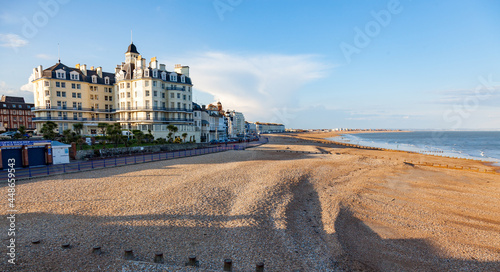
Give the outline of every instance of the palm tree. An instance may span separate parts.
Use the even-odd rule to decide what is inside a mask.
[[[18,130],[18,132],[20,135],[20,137],[24,139],[25,138],[27,137],[25,137],[26,131],[26,127],[22,125],[21,125]]]
[[[182,136],[184,143],[186,139],[186,137],[189,135],[187,133],[183,133]]]
[[[49,140],[53,140],[55,139],[57,135],[55,131],[53,130],[57,128],[57,124],[51,121],[48,121],[44,124],[43,125],[41,131],[40,131],[45,139]]]
[[[73,129],[78,136],[81,136],[81,133],[83,129],[83,123],[77,123],[73,124]]]
[[[101,129],[101,134],[103,134],[103,136],[106,136],[106,132],[107,124],[105,123],[98,123],[97,127],[100,129]]]
[[[134,138],[137,140],[137,144],[140,145],[141,145],[142,142],[144,138],[144,133],[140,130],[133,130],[132,133],[134,134]]]
[[[170,131],[169,136],[169,140],[173,140],[171,139],[176,137],[174,137],[175,133],[179,130],[178,129],[175,125],[171,124],[170,123],[167,127],[168,130]]]
[[[111,141],[114,143],[115,147],[117,147],[120,141],[122,135],[122,131],[121,126],[119,123],[115,123],[112,125],[108,125],[106,131],[107,129],[107,134]]]

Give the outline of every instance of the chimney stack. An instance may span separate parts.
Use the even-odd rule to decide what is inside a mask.
[[[87,73],[86,64],[82,64],[80,67],[81,72],[86,76],[87,76]]]

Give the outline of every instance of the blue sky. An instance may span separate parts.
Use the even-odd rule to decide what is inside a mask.
[[[102,66],[105,71],[113,72],[115,66],[123,61],[132,29],[134,43],[145,58],[156,57],[170,69],[177,63],[191,66],[191,75],[195,88],[194,102],[205,104],[220,100],[226,108],[242,111],[249,121],[281,122],[292,128],[333,128],[340,127],[363,128],[442,129],[500,129],[500,34],[500,1],[293,1],[229,0],[181,1],[97,1],[42,0],[38,1],[2,1],[0,18],[0,94],[23,95],[27,101],[33,101],[28,79],[33,68],[39,65],[48,67],[56,63],[59,43],[61,62],[72,67],[79,62],[89,66]]]

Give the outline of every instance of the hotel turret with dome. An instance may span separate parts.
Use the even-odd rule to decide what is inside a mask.
[[[136,47],[132,42],[125,53],[125,61],[115,67],[115,78],[116,118],[124,129],[134,130],[151,131],[156,138],[160,137],[165,138],[169,133],[167,126],[173,123],[178,129],[178,136],[184,133],[188,134],[186,139],[199,141],[199,132],[196,133],[193,119],[192,96],[192,85],[188,66],[175,65],[174,71],[168,71],[165,64],[160,64],[154,56],[148,63],[138,52]]]

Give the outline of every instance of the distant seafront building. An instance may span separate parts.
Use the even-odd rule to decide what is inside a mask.
[[[284,124],[271,123],[255,122],[255,124],[256,130],[258,134],[269,133],[280,133],[285,132],[285,128]]]
[[[35,130],[33,120],[34,116],[31,109],[35,105],[31,103],[25,103],[24,97],[20,97],[8,96],[2,95],[0,102],[0,131],[11,130],[18,130],[20,126],[24,126],[28,131]]]
[[[235,138],[236,137],[243,137],[245,134],[245,119],[243,113],[239,112],[237,112],[233,110],[234,111],[227,111],[226,115],[228,120],[228,133],[229,137]]]

